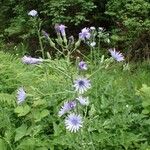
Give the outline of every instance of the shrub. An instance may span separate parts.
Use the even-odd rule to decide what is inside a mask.
[[[133,0],[135,1],[129,0],[123,0],[125,1],[117,0],[110,0],[107,5],[107,9],[106,13],[110,15],[114,21],[114,25],[117,27],[114,27],[114,34],[112,37],[117,43],[118,41],[118,47],[120,43],[127,51],[127,53],[131,54],[133,57],[142,59],[148,57],[149,57],[150,53],[149,52],[150,44],[149,46],[150,40],[149,42],[150,32],[149,33],[150,23],[149,15],[150,7],[150,2],[149,4],[148,0]]]

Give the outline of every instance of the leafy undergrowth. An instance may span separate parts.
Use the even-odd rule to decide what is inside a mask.
[[[106,67],[95,66],[89,62],[89,69],[86,74],[90,77],[92,86],[90,91],[88,93],[90,103],[87,108],[85,118],[82,129],[76,133],[71,133],[65,129],[64,120],[58,116],[58,112],[64,100],[72,99],[72,87],[68,78],[69,72],[66,71],[67,66],[65,60],[56,60],[37,65],[26,65],[21,63],[21,60],[11,55],[0,52],[0,148],[3,150],[84,150],[136,150],[150,150],[150,116],[149,112],[143,113],[145,108],[148,109],[149,105],[147,107],[143,106],[143,102],[144,98],[142,84],[147,85],[146,91],[150,85],[150,74],[149,70],[150,68],[148,63],[137,65],[130,65],[130,68],[123,70],[123,66],[117,63],[113,63]],[[17,104],[16,94],[19,87],[24,87],[27,94],[27,99],[20,105]],[[70,70],[74,72],[73,77],[75,76],[75,67],[72,65]]]

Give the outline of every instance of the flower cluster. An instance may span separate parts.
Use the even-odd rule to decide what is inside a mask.
[[[66,129],[70,131],[71,132],[77,132],[83,125],[83,119],[81,115],[77,113],[79,113],[79,109],[78,105],[84,106],[88,106],[89,105],[89,101],[88,97],[84,97],[83,94],[85,94],[86,91],[91,88],[91,85],[90,80],[85,77],[81,76],[81,77],[79,76],[78,78],[74,80],[73,85],[75,92],[77,96],[78,97],[73,100],[68,102],[65,102],[58,113],[59,118],[60,117],[66,114],[68,114],[68,115],[65,120],[65,123]],[[83,60],[78,63],[78,68],[81,72],[87,70],[88,68],[87,64]]]

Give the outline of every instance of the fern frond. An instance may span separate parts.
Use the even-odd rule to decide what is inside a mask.
[[[14,106],[15,104],[15,97],[13,95],[5,93],[0,93],[0,105],[2,106],[6,106],[4,105],[9,106],[7,105],[11,106]]]

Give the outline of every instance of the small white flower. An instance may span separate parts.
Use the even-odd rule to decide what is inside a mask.
[[[74,114],[69,114],[67,118],[65,120],[66,129],[70,131],[71,132],[76,132],[81,128],[83,123],[82,118],[80,115],[77,115],[73,113]]]
[[[17,92],[17,102],[18,104],[22,103],[25,99],[26,97],[26,93],[22,87],[18,89]]]
[[[105,29],[102,27],[97,28],[101,31],[103,31]]]
[[[124,60],[124,55],[123,57],[122,53],[116,51],[115,48],[113,49],[109,49],[109,53],[110,52],[112,57],[117,61],[119,62]]]
[[[89,44],[91,45],[89,46],[94,47],[96,44],[96,42],[93,42]]]
[[[127,103],[126,107],[128,108],[129,106]]]
[[[86,78],[80,77],[74,81],[75,92],[76,91],[80,93],[78,94],[82,94],[86,91],[91,88],[91,85],[90,80],[89,80]]]
[[[88,106],[89,104],[89,99],[90,98],[86,97],[79,96],[77,99],[80,103],[82,105]]]
[[[31,10],[28,14],[29,16],[33,16],[33,17],[38,15],[38,14],[36,10]]]
[[[89,30],[95,30],[95,27],[93,26],[89,28],[91,29]]]

